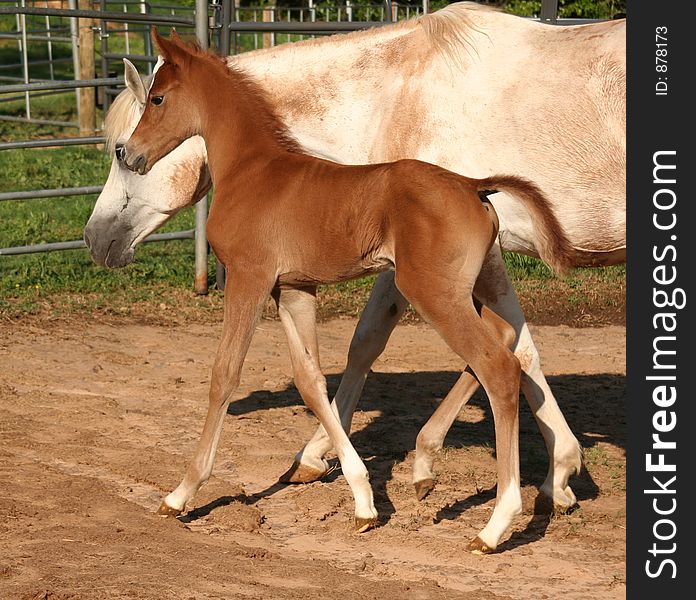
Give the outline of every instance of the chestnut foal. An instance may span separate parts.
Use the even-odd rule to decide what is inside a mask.
[[[315,326],[315,292],[318,284],[336,282],[391,269],[399,290],[470,367],[488,394],[495,420],[498,488],[492,519],[470,544],[472,552],[491,552],[521,508],[518,444],[518,399],[520,364],[508,347],[511,342],[509,327],[490,311],[477,311],[471,293],[483,262],[497,234],[498,222],[492,207],[478,196],[483,190],[504,190],[520,200],[534,217],[544,243],[543,257],[559,270],[569,264],[570,246],[540,191],[529,182],[510,176],[469,179],[423,162],[408,160],[376,165],[346,166],[306,155],[274,113],[257,85],[241,71],[229,68],[220,58],[185,45],[174,32],[169,41],[152,32],[161,54],[142,117],[130,139],[117,147],[116,156],[129,168],[141,174],[188,137],[199,134],[205,139],[215,191],[207,227],[209,242],[227,270],[223,333],[213,368],[208,412],[198,448],[181,484],[163,500],[160,515],[179,514],[210,475],[225,415],[240,378],[241,369],[257,322],[269,294],[275,299],[288,342],[297,389],[330,436],[355,501],[355,527],[359,533],[372,527],[377,519],[368,473],[329,402],[325,379],[321,372]]]

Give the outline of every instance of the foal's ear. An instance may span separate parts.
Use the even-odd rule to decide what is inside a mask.
[[[189,53],[185,50],[183,46],[177,43],[178,35],[174,39],[175,41],[169,40],[159,35],[157,28],[153,26],[152,29],[152,39],[158,48],[164,61],[179,66],[185,65],[188,61],[189,57]]]
[[[172,27],[170,33],[170,39],[180,45],[184,45],[183,41],[174,27]]]

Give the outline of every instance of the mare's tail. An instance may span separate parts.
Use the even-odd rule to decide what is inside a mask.
[[[525,179],[514,176],[500,175],[478,180],[478,192],[488,192],[499,191],[504,192],[520,201],[530,213],[536,238],[536,246],[540,256],[557,274],[563,274],[573,267],[575,252],[563,228],[553,212],[549,201],[540,189],[533,183]]]

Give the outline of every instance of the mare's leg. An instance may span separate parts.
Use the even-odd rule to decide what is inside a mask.
[[[409,304],[394,285],[394,272],[386,272],[378,277],[351,341],[346,368],[332,405],[337,410],[346,433],[350,431],[352,417],[371,366],[383,351],[391,333]],[[324,428],[320,425],[313,437],[301,451],[297,454],[293,465],[281,478],[282,482],[305,483],[314,481],[322,477],[328,469],[328,464],[323,457],[333,446]]]
[[[549,470],[541,491],[553,500],[555,507],[562,511],[576,505],[576,498],[568,483],[569,476],[579,472],[582,462],[582,450],[577,440],[570,429],[542,372],[539,354],[534,344],[517,296],[508,277],[499,247],[497,243],[489,252],[476,284],[474,292],[477,298],[513,326],[517,334],[517,341],[514,351],[519,360],[523,371],[522,390],[543,435],[550,458]]]
[[[519,469],[519,420],[518,407],[520,376],[520,362],[484,322],[477,313],[471,296],[474,278],[461,277],[453,294],[452,284],[453,278],[445,272],[429,277],[425,283],[417,269],[403,268],[397,271],[396,284],[413,305],[435,328],[447,343],[472,369],[488,394],[494,418],[496,446],[497,486],[496,504],[489,522],[469,546],[470,551],[481,553],[488,552],[496,548],[502,535],[522,508]],[[418,264],[415,259],[405,261],[407,265]],[[464,268],[453,269],[456,273],[462,273]],[[475,264],[466,268],[470,273]],[[475,258],[471,257],[470,264],[475,262]]]
[[[287,289],[273,291],[278,304],[278,312],[287,336],[296,385],[306,404],[320,421],[338,455],[344,475],[352,491],[355,501],[355,527],[358,532],[367,531],[376,521],[377,516],[367,470],[351,443],[336,412],[329,402],[325,379],[320,368],[318,347],[315,322],[315,289]]]
[[[517,343],[514,350],[523,370],[522,389],[543,435],[550,458],[549,470],[541,491],[551,498],[558,509],[568,509],[576,503],[575,496],[568,484],[569,477],[580,470],[582,459],[581,447],[569,427],[541,370],[539,355],[528,328],[517,297],[506,271],[497,242],[487,256],[475,288],[475,295],[516,329]],[[352,341],[348,364],[335,399],[344,426],[348,428],[370,366],[383,350],[388,338],[406,307],[403,297],[393,284],[393,275],[389,273],[379,277]],[[294,465],[284,476],[284,481],[307,482],[320,478],[328,469],[323,457],[332,447],[323,429],[319,428],[310,442],[297,456]],[[454,413],[455,402],[463,406],[476,389],[468,376],[464,375],[449,395],[447,404]],[[428,473],[414,473],[414,479]]]
[[[209,404],[202,434],[192,460],[182,481],[177,488],[164,499],[158,512],[161,516],[177,515],[183,511],[187,502],[191,500],[200,487],[208,480],[212,471],[216,451],[224,420],[231,398],[239,383],[243,362],[251,342],[254,330],[273,284],[261,277],[252,281],[246,281],[235,272],[228,280],[225,290],[223,332],[213,368],[209,397]]]
[[[420,431],[416,441],[416,453],[413,469],[413,481],[418,499],[422,500],[434,489],[435,481],[433,470],[433,466],[436,455],[441,450],[447,433],[463,407],[479,387],[479,383],[468,366],[453,388],[443,400],[430,418]],[[513,347],[516,335],[513,328],[501,318],[489,309],[476,301],[477,311],[494,336],[509,348]]]

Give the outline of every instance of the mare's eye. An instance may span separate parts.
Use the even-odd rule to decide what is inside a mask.
[[[163,96],[153,96],[151,99],[151,103],[155,105],[160,105],[163,101]]]

